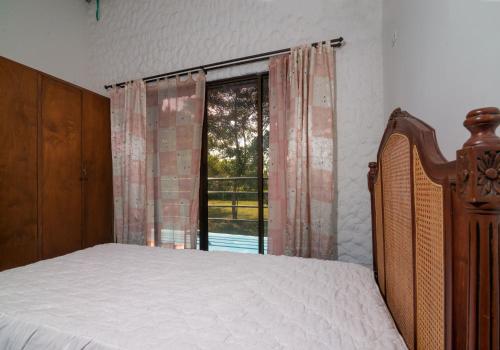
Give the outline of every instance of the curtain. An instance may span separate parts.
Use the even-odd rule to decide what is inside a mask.
[[[146,148],[147,184],[147,240],[149,245],[176,248],[196,249],[197,241],[201,152],[205,89],[205,75],[201,72],[196,74],[196,79],[189,75],[186,80],[182,80],[178,77],[171,79],[162,80],[147,86],[147,144]]]
[[[269,198],[269,254],[333,259],[336,257],[336,196],[335,192],[336,166],[335,75],[335,58],[333,49],[328,45],[319,45],[315,47],[304,47],[293,49],[291,53],[271,58],[269,65],[270,121]]]
[[[113,174],[114,211],[114,225],[115,241],[119,243],[146,244],[145,230],[146,226],[146,161],[145,157],[146,139],[146,90],[143,81],[138,81],[126,85],[124,88],[114,88],[111,92],[111,131]]]

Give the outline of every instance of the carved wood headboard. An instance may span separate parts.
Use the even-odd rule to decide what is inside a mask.
[[[457,161],[446,161],[438,147],[434,130],[427,124],[399,109],[392,113],[380,145],[376,161],[369,164],[368,182],[371,195],[374,269],[377,283],[398,328],[410,349],[499,349],[500,307],[499,240],[500,222],[500,140],[495,131],[500,122],[500,111],[495,108],[484,108],[469,112],[463,125],[471,132],[471,137],[457,153]]]

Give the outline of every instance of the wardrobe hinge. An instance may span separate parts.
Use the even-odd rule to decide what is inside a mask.
[[[86,163],[83,163],[82,169],[81,170],[81,174],[80,181],[86,181],[88,180],[88,176],[87,171]]]

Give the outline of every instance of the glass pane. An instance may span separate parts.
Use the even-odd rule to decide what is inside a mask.
[[[258,159],[257,146],[258,91],[256,81],[233,83],[209,88],[207,94],[208,185],[208,214],[209,250],[220,250],[258,253],[258,208],[257,163]]]
[[[262,99],[262,107],[263,115],[262,113],[263,133],[263,172],[264,184],[263,188],[264,208],[264,250],[267,254],[268,221],[269,216],[268,201],[268,183],[269,161],[269,133],[270,129],[269,108],[269,96],[268,79],[266,76],[263,80]]]
[[[256,85],[253,81],[249,83],[234,83],[208,89],[207,113],[208,149],[209,154],[208,177],[256,177],[257,173],[257,90]]]

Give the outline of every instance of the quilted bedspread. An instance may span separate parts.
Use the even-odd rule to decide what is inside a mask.
[[[175,250],[128,245],[106,244],[83,250],[64,256],[9,270],[0,273],[0,349],[75,349],[98,350],[123,349],[381,349],[406,349],[403,340],[396,329],[369,269],[355,264],[278,256],[262,256],[246,254]]]

